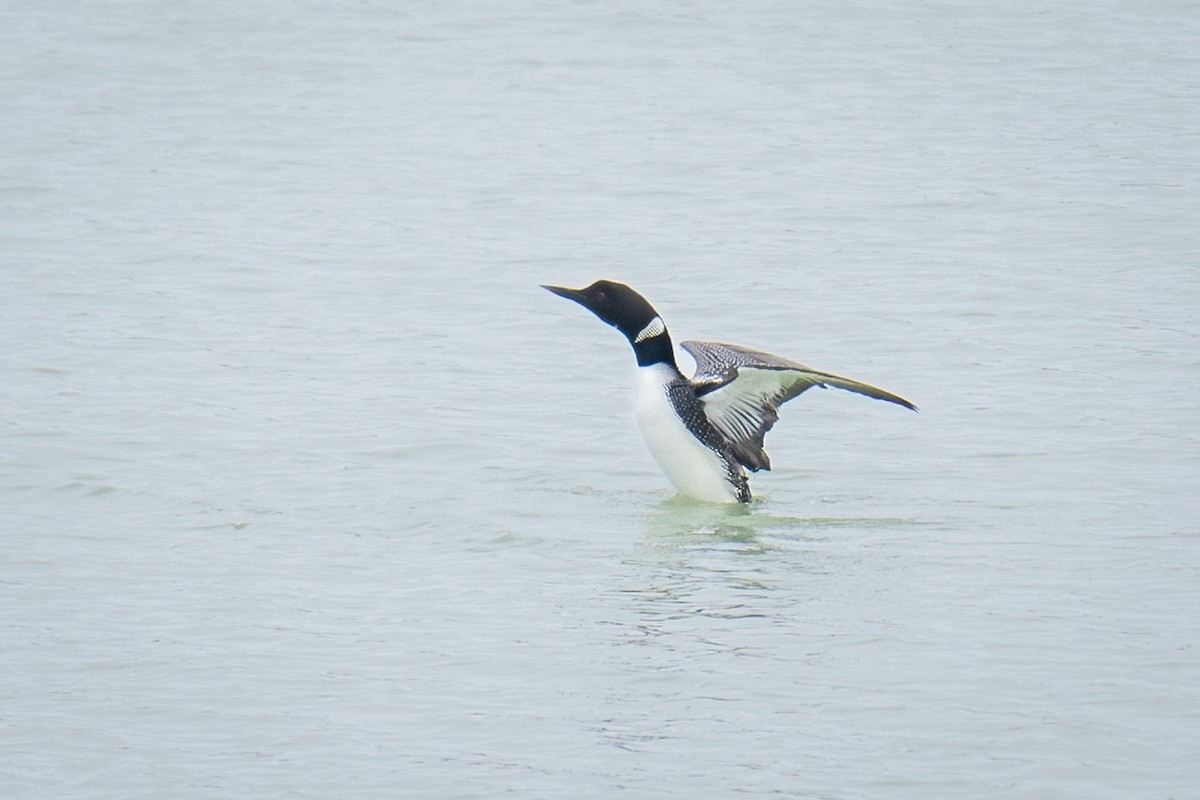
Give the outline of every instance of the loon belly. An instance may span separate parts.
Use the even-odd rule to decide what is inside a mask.
[[[669,383],[679,375],[673,367],[661,363],[637,368],[635,413],[641,433],[655,461],[680,493],[708,502],[730,503],[739,501],[738,492],[730,481],[730,466],[717,452],[707,446],[688,429],[668,395]]]

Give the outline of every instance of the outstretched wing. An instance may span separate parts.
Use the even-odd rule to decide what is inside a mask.
[[[750,470],[770,469],[769,459],[764,450],[764,437],[778,419],[778,407],[814,386],[825,388],[832,386],[916,410],[916,406],[903,398],[879,388],[844,377],[819,371],[805,365],[767,353],[735,345],[690,340],[680,343],[697,361],[696,373],[692,380],[709,420],[732,441],[733,455]]]

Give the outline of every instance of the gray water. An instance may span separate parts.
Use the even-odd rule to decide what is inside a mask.
[[[12,2],[0,9],[0,404],[0,795],[6,798],[1154,798],[1200,797],[1200,450],[1197,433],[1200,327],[1200,10],[1192,3],[499,3]],[[654,301],[676,335],[752,345],[900,392],[922,406],[919,416],[847,393],[813,391],[788,406],[767,443],[776,469],[755,476],[752,508],[714,508],[676,499],[640,443],[628,404],[633,360],[620,335],[536,284],[583,285],[603,276],[631,283]]]

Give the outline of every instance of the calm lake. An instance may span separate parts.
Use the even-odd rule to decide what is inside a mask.
[[[802,798],[809,800],[1200,798],[1200,6],[1115,0],[1088,4],[693,2],[41,2],[10,0],[0,18],[0,642],[0,795],[6,798]],[[633,357],[619,334],[537,284],[582,286],[602,277],[629,283],[653,301],[674,335],[753,346],[898,392],[921,406],[919,414],[843,392],[813,390],[787,406],[766,443],[775,469],[752,477],[756,503],[731,509],[677,499],[641,443],[632,415]]]

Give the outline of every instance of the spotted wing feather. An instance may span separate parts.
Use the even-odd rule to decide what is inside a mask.
[[[819,371],[805,365],[771,354],[735,345],[690,340],[680,343],[696,360],[697,367],[692,382],[711,422],[730,439],[734,457],[750,470],[770,469],[770,461],[764,449],[764,437],[778,419],[778,407],[814,386],[825,388],[832,386],[890,402],[915,410],[915,406],[903,398],[873,386],[840,376]]]

